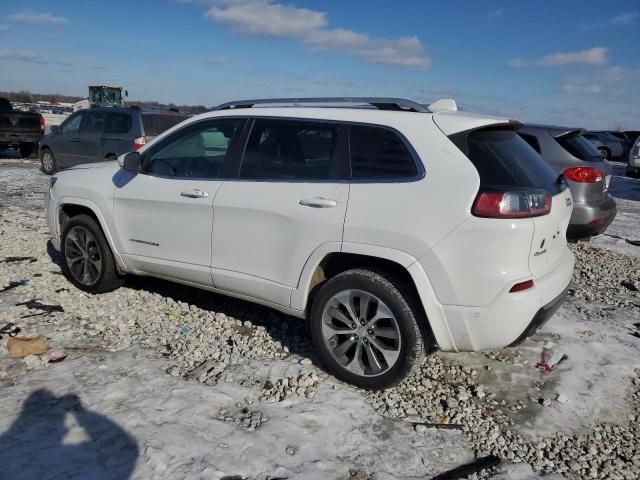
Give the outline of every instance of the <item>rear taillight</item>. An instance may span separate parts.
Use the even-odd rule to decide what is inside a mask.
[[[143,147],[147,142],[146,141],[146,137],[144,136],[140,136],[142,137],[135,138],[133,144],[134,142],[134,150],[136,151]]]
[[[525,218],[546,215],[551,211],[551,203],[552,199],[550,193],[544,190],[538,189],[526,189],[522,190],[496,191],[492,190],[481,191],[477,196],[472,208],[472,214],[479,217],[492,218]]]
[[[41,131],[44,132],[45,128],[45,121],[43,116],[40,116],[39,122]]]
[[[594,183],[601,182],[603,178],[602,174],[599,169],[592,167],[574,167],[566,169],[563,173],[568,180],[580,183]]]

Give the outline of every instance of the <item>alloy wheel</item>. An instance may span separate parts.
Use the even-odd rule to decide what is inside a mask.
[[[327,349],[335,361],[350,373],[370,377],[384,374],[396,364],[400,356],[401,338],[397,320],[388,306],[376,296],[361,290],[345,290],[333,296],[324,307],[322,315],[322,338]]]
[[[52,172],[53,170],[53,157],[50,151],[45,151],[42,156],[42,161],[43,167],[46,172]]]
[[[65,254],[67,265],[71,273],[76,280],[86,286],[92,286],[99,280],[103,267],[101,254],[96,240],[92,233],[86,228],[81,226],[75,226],[69,230],[66,237],[65,246]]]

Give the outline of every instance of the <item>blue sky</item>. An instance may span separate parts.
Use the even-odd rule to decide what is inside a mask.
[[[527,121],[558,123],[595,128],[640,128],[640,4],[637,0],[534,2],[450,0],[446,2],[362,0],[312,2],[307,0],[132,0],[86,1],[68,0],[0,0],[0,89],[85,95],[87,84],[114,83],[127,88],[131,98],[211,106],[232,99],[279,96],[401,96],[424,102],[451,96],[469,110],[504,115]]]

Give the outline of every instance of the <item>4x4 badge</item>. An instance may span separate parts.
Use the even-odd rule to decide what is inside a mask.
[[[572,202],[571,198],[568,198],[567,196],[566,200],[566,204],[569,208],[572,204]]]

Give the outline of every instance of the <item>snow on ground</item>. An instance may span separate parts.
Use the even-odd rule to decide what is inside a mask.
[[[639,248],[614,237],[600,237],[576,248],[579,262],[573,296],[541,331],[517,348],[493,352],[432,355],[410,380],[384,393],[367,393],[341,383],[325,373],[317,362],[301,322],[262,307],[151,279],[132,279],[118,291],[99,296],[86,295],[73,288],[60,273],[59,258],[48,246],[42,199],[49,178],[38,172],[36,162],[0,161],[0,327],[10,321],[20,324],[24,335],[43,334],[50,338],[51,351],[63,351],[69,356],[61,363],[47,365],[40,357],[13,361],[6,353],[4,338],[0,345],[0,479],[66,478],[171,479],[268,478],[377,479],[428,478],[472,461],[474,456],[495,455],[503,460],[494,478],[538,478],[540,472],[561,472],[566,478],[636,478],[640,463],[638,447],[638,405],[640,398],[640,294],[632,289],[640,285],[640,270],[634,256]],[[620,206],[618,216],[607,233],[625,238],[639,238],[640,182],[615,176],[610,187]],[[533,367],[545,348],[569,355],[554,371],[546,374]],[[433,428],[430,424],[445,421],[453,428]],[[20,261],[3,262],[7,257],[34,257]],[[47,311],[45,305],[59,305],[64,311]],[[591,246],[604,247],[628,256],[610,253]],[[15,286],[22,277],[29,280],[29,285]]]
[[[590,243],[594,246],[610,249],[627,255],[640,256],[640,247],[629,244],[626,240],[640,241],[640,180],[624,176],[626,166],[622,163],[612,162],[613,174],[610,186],[610,192],[616,199],[618,211],[616,218],[604,234],[593,239]]]

